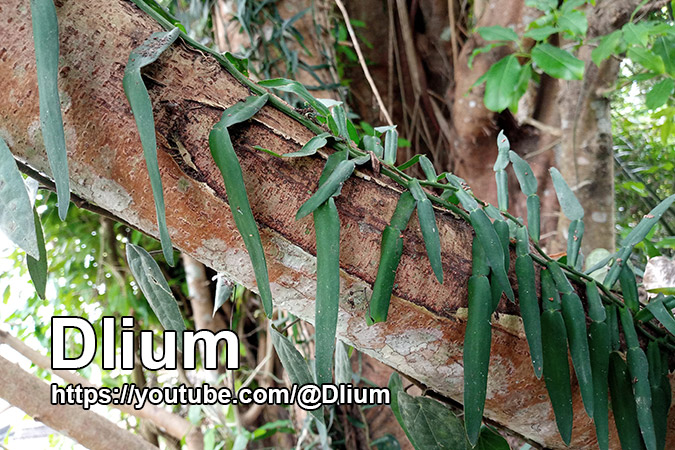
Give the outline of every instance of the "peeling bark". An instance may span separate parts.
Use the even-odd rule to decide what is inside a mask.
[[[376,274],[381,233],[393,211],[398,195],[390,182],[365,170],[346,182],[337,203],[341,219],[341,307],[337,334],[345,341],[446,396],[462,401],[462,356],[466,311],[466,284],[470,275],[472,230],[467,224],[447,213],[437,213],[446,283],[440,286],[431,273],[417,221],[411,219],[388,322],[369,327],[364,323],[367,303]],[[95,0],[85,3],[67,0],[58,9],[61,34],[61,65],[59,85],[61,89],[73,192],[150,234],[158,236],[153,200],[136,127],[122,90],[122,76],[129,52],[159,26],[126,1]],[[178,43],[145,72],[155,110],[168,225],[175,247],[253,290],[257,290],[250,262],[229,210],[221,176],[211,158],[207,143],[208,133],[225,108],[250,95],[245,87],[240,85],[211,58]],[[280,153],[295,151],[313,135],[305,128],[271,107],[265,107],[251,122],[233,127],[230,134],[240,159],[254,215],[260,226],[276,308],[284,308],[305,320],[313,321],[316,279],[314,234],[311,218],[295,222],[294,213],[316,187],[323,161],[318,157],[287,161],[253,150],[255,144]],[[517,307],[502,306],[494,327],[486,416],[547,447],[562,448],[543,382],[534,377]],[[7,94],[0,97],[0,131],[16,157],[37,170],[50,174],[38,130],[39,116],[30,20],[26,5],[19,0],[9,0],[0,6],[0,41],[5,43],[0,55],[0,88]],[[594,442],[593,424],[583,413],[578,387],[574,385],[575,428],[572,448],[586,448]],[[180,155],[179,146],[187,150],[189,163]]]

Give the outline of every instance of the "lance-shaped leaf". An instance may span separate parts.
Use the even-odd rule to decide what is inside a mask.
[[[596,436],[600,450],[607,450],[609,445],[608,402],[608,380],[610,345],[609,328],[607,322],[607,315],[599,295],[595,282],[586,282],[586,295],[591,322],[589,330],[589,346],[593,387],[593,419],[596,431]]]
[[[327,138],[331,136],[329,132],[325,132],[311,138],[299,151],[285,154],[281,157],[287,158],[298,157],[302,157],[314,155],[319,149],[325,147],[327,144]]]
[[[341,105],[337,105],[333,107],[332,116],[336,124],[339,136],[343,138],[346,142],[350,142],[350,137],[347,125],[346,113],[344,109]]]
[[[579,296],[575,292],[562,294],[562,313],[566,329],[570,352],[572,359],[574,368],[579,385],[584,406],[588,416],[592,418],[594,409],[593,402],[594,398],[593,391],[593,382],[589,348],[588,343],[586,324],[586,316]]]
[[[653,403],[652,408],[654,420],[656,443],[656,448],[659,450],[665,449],[668,420],[668,414],[670,407],[672,394],[669,379],[668,361],[667,356],[662,354],[656,341],[649,341],[647,349],[647,355],[649,366],[649,377]]]
[[[141,68],[152,63],[176,40],[180,33],[178,27],[168,32],[160,32],[154,33],[138,47],[133,50],[129,56],[123,79],[124,90],[132,110],[140,137],[145,160],[151,183],[155,205],[161,244],[165,259],[170,265],[174,265],[173,249],[166,223],[164,199],[161,178],[158,163],[154,118],[151,100],[141,75]]]
[[[633,247],[644,240],[653,227],[660,219],[663,214],[668,210],[675,200],[675,193],[665,199],[649,212],[629,234],[622,243],[622,247],[617,253],[615,260],[608,273],[603,284],[611,288],[619,277],[622,265],[626,262],[632,251]]]
[[[646,306],[646,308],[641,310],[635,317],[636,320],[647,321],[655,317],[671,334],[675,335],[675,319],[670,311],[672,303],[675,302],[675,298],[671,297],[665,297],[661,294],[656,298],[651,300]]]
[[[510,144],[502,129],[497,137],[498,147],[498,155],[495,163],[493,169],[495,173],[499,209],[505,212],[508,208],[508,177],[505,169],[507,168],[509,161]]]
[[[30,5],[37,71],[37,75],[39,98],[40,126],[49,164],[54,178],[57,192],[59,218],[65,220],[69,206],[70,199],[68,165],[64,130],[58,88],[59,36],[58,24],[55,6],[52,0],[31,0]]]
[[[266,262],[259,233],[246,192],[242,170],[232,144],[227,126],[249,119],[264,105],[268,98],[267,94],[259,97],[253,96],[247,98],[245,102],[239,103],[224,111],[222,118],[213,128],[209,135],[209,144],[212,156],[223,177],[229,204],[237,227],[241,235],[250,257],[256,278],[258,289],[266,315],[271,318],[273,307]]]
[[[609,377],[608,381],[612,403],[612,410],[622,450],[642,450],[643,448],[637,416],[635,399],[633,395],[630,376],[626,364],[620,354],[614,350],[610,355],[609,372]]]
[[[145,249],[127,242],[126,249],[126,257],[133,276],[155,314],[165,330],[171,330],[176,332],[178,349],[183,349],[182,337],[185,326],[180,310],[167,282],[157,264],[150,254]]]
[[[649,367],[647,358],[639,343],[632,315],[629,309],[624,307],[619,310],[622,327],[624,331],[624,335],[628,349],[627,354],[627,363],[634,395],[638,421],[643,440],[647,450],[656,450],[656,439],[652,411],[651,407],[652,403],[651,391],[649,380],[648,367]]]
[[[0,136],[0,230],[15,244],[25,251],[30,256],[36,259],[40,258],[39,244],[34,223],[34,217],[30,201],[23,178],[19,171],[13,156],[4,140]]]
[[[415,201],[410,191],[404,191],[399,199],[396,208],[389,225],[385,227],[382,237],[378,270],[371,297],[367,319],[368,324],[386,321],[396,273],[403,250],[403,239],[402,234],[405,229],[415,207]]]
[[[574,220],[570,222],[568,231],[567,254],[567,264],[572,267],[579,269],[581,261],[579,254],[584,231],[584,223],[580,220]]]
[[[48,265],[44,237],[41,222],[39,216],[35,207],[33,209],[35,230],[37,238],[39,253],[39,258],[36,259],[29,255],[27,255],[27,265],[31,279],[38,295],[41,299],[45,299],[45,295],[48,270]]]
[[[319,385],[332,382],[332,368],[339,304],[340,266],[339,262],[340,232],[340,222],[338,212],[333,198],[329,197],[326,201],[314,210],[313,216],[316,240],[317,262],[317,288],[315,308],[316,346],[316,380]],[[341,153],[333,153],[329,157],[319,181],[319,187],[329,180],[331,175],[339,166],[335,161],[343,161]]]
[[[436,182],[437,178],[437,175],[433,165],[429,159],[424,155],[420,155],[419,162],[423,172],[427,180],[427,181]]]
[[[314,381],[307,362],[289,339],[270,326],[269,330],[271,335],[272,341],[280,361],[288,374],[291,383],[301,386],[315,383]],[[319,423],[324,423],[323,410],[323,405],[317,409],[309,411]]]
[[[369,152],[373,152],[377,158],[382,158],[384,151],[380,138],[375,136],[367,135],[363,137],[363,141],[364,149]]]
[[[490,295],[491,289],[487,277],[474,275],[469,278],[468,287],[468,316],[463,353],[464,381],[464,409],[466,433],[469,441],[472,446],[477,443],[481,426],[486,395],[491,343],[491,317],[493,309]]]
[[[542,269],[540,273],[542,296],[542,301],[544,308],[541,318],[543,354],[543,373],[545,382],[550,398],[559,432],[564,442],[568,445],[571,439],[573,424],[573,412],[567,346],[567,335],[564,320],[561,313],[561,306],[559,294],[549,270]]]
[[[298,220],[311,213],[328,199],[341,189],[343,183],[350,177],[354,170],[356,163],[352,160],[341,160],[324,183],[320,185],[316,192],[301,206],[296,214],[295,220]]]
[[[286,92],[294,93],[304,100],[322,116],[330,116],[330,111],[323,103],[312,96],[302,84],[296,81],[280,78],[273,79],[263,80],[257,83],[262,86],[275,89]]]
[[[631,268],[627,264],[623,264],[620,272],[619,279],[622,293],[625,305],[634,313],[638,312],[639,308],[639,302],[637,286],[635,276]]]
[[[558,200],[562,210],[566,217],[571,220],[579,220],[583,218],[584,214],[583,208],[574,194],[560,173],[556,168],[551,168],[549,171],[551,175]]]
[[[398,143],[398,132],[394,129],[388,129],[385,134],[385,140],[384,149],[383,162],[388,165],[394,165],[396,162]]]
[[[416,179],[412,179],[409,183],[409,189],[416,202],[418,219],[424,240],[427,253],[432,269],[438,281],[443,284],[443,270],[441,258],[440,238],[433,208],[425,193]]]

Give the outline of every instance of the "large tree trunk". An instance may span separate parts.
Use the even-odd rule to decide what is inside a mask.
[[[440,286],[433,277],[415,218],[405,233],[405,246],[387,323],[366,327],[364,316],[377,268],[381,233],[395,207],[398,193],[387,180],[364,170],[346,182],[337,203],[341,219],[341,303],[338,337],[442,394],[462,401],[462,349],[466,312],[466,288],[471,266],[471,227],[448,213],[437,213],[446,282]],[[61,33],[61,68],[59,86],[61,90],[73,193],[153,236],[158,236],[152,194],[134,121],[122,89],[122,78],[129,51],[160,27],[131,4],[123,1],[93,0],[87,3],[67,0],[57,7]],[[228,206],[221,176],[211,158],[207,141],[209,129],[219,120],[222,110],[250,94],[210,57],[177,43],[146,71],[155,113],[160,147],[159,160],[164,186],[168,227],[176,247],[239,283],[256,290],[252,268]],[[294,213],[316,187],[323,162],[319,157],[290,161],[274,158],[251,148],[256,144],[280,153],[295,151],[313,135],[306,128],[271,107],[265,107],[253,120],[230,131],[240,159],[254,214],[260,226],[276,308],[284,308],[306,320],[313,321],[316,274],[314,234],[311,218],[295,222]],[[549,447],[562,447],[543,382],[534,377],[517,307],[502,307],[495,323],[486,416],[526,437]],[[0,7],[0,39],[4,46],[0,54],[0,115],[2,122],[0,132],[17,158],[37,170],[50,174],[39,132],[38,100],[29,11],[22,0],[6,0]],[[575,421],[573,448],[588,448],[594,441],[593,423],[585,416],[576,385],[574,391]],[[181,144],[189,154],[189,164],[174,148]]]

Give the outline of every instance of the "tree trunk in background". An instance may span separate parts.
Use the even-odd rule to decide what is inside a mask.
[[[486,44],[478,34],[471,31],[476,27],[499,25],[512,28],[521,34],[527,24],[542,13],[524,5],[524,0],[486,0],[470,2],[455,0],[384,0],[373,2],[347,1],[352,18],[364,21],[367,27],[357,30],[366,39],[377,44],[371,49],[365,49],[374,77],[387,105],[391,105],[395,123],[399,123],[401,135],[413,141],[413,151],[400,156],[406,158],[421,151],[433,159],[438,170],[449,170],[466,179],[478,196],[496,204],[496,189],[492,167],[497,155],[496,137],[503,128],[514,150],[528,160],[537,176],[542,207],[542,244],[551,251],[565,250],[568,221],[560,219],[559,207],[548,172],[549,167],[558,166],[569,184],[575,189],[586,212],[586,230],[581,250],[587,255],[595,247],[615,248],[612,139],[608,100],[602,95],[616,80],[618,66],[615,60],[608,61],[599,69],[590,60],[591,46],[584,46],[577,55],[587,63],[585,81],[564,82],[543,75],[538,86],[532,83],[520,103],[518,114],[490,112],[483,105],[483,87],[468,91],[474,82],[493,64],[509,52],[507,46],[476,56],[471,70],[467,64],[473,50]],[[599,0],[595,8],[589,8],[589,38],[609,33],[625,24],[639,2],[635,0]],[[376,124],[378,113],[373,108],[368,87],[355,66],[348,71],[354,107],[363,118]],[[526,218],[525,198],[521,194],[515,177],[509,168],[510,213]]]
[[[382,232],[400,196],[387,179],[364,169],[346,181],[336,203],[341,217],[341,297],[338,336],[352,346],[384,362],[443,395],[461,401],[463,388],[462,345],[465,330],[467,282],[471,272],[471,227],[449,213],[437,213],[444,271],[448,276],[440,286],[431,273],[417,221],[413,219],[405,233],[405,244],[387,323],[366,326],[367,303],[376,274]],[[57,8],[61,30],[61,66],[59,84],[63,100],[72,192],[149,234],[157,236],[155,208],[136,127],[122,88],[122,78],[129,52],[160,26],[126,1],[95,0],[84,3],[68,0]],[[176,247],[241,284],[255,290],[256,284],[250,262],[231,215],[221,176],[208,150],[208,132],[226,109],[250,94],[210,57],[177,42],[144,72],[157,83],[149,83],[149,92],[154,108],[168,227]],[[267,257],[275,308],[284,308],[304,320],[313,321],[316,283],[315,239],[311,218],[295,221],[294,214],[315,189],[324,161],[320,156],[291,160],[276,158],[252,148],[255,144],[282,154],[297,150],[313,136],[311,132],[276,109],[266,105],[252,120],[230,130]],[[535,379],[517,307],[503,302],[493,326],[492,361],[485,416],[547,447],[562,448],[543,381]],[[0,97],[1,131],[14,155],[34,169],[50,174],[38,130],[39,114],[35,65],[29,13],[22,0],[6,0],[0,6],[0,39],[8,50],[0,54],[0,90],[9,94]],[[587,448],[595,442],[593,423],[585,416],[576,383],[574,391],[575,426],[572,448]],[[675,418],[671,415],[669,439],[675,446]],[[172,147],[181,143],[189,155],[176,155]],[[612,443],[616,445],[616,433],[612,430]]]

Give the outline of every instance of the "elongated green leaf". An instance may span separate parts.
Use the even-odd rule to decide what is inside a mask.
[[[592,377],[593,379],[593,419],[596,431],[596,436],[600,450],[608,450],[609,444],[608,401],[608,380],[610,345],[609,329],[606,322],[592,321],[589,330],[589,345]]]
[[[244,103],[240,103],[224,111],[221,121],[216,124],[209,135],[209,145],[214,161],[222,174],[230,206],[235,222],[247,249],[252,263],[260,295],[266,315],[271,318],[273,307],[266,262],[258,229],[250,207],[243,178],[242,170],[232,144],[227,127],[235,123],[234,120],[246,120],[262,107],[267,99],[267,94],[260,97],[249,97]]]
[[[497,433],[492,429],[486,426],[482,426],[480,432],[479,438],[474,450],[511,450],[507,440],[504,437]]]
[[[64,130],[58,88],[59,32],[55,6],[52,0],[31,0],[30,4],[37,71],[39,98],[40,126],[48,159],[56,185],[59,217],[65,221],[70,201],[68,165]]]
[[[663,357],[659,349],[659,345],[654,341],[650,341],[648,345],[647,354],[649,365],[649,376],[652,395],[652,408],[656,440],[656,448],[659,450],[665,450],[668,419],[668,414],[671,402],[671,387],[669,382],[667,358]]]
[[[311,138],[299,151],[285,154],[281,156],[287,158],[297,157],[301,157],[314,155],[319,149],[325,147],[327,144],[327,139],[330,135],[330,133],[325,132]]]
[[[512,41],[517,42],[519,39],[518,35],[512,29],[496,25],[497,26],[482,27],[478,27],[476,30],[484,40],[489,41]]]
[[[583,221],[579,220],[574,220],[570,222],[568,231],[567,254],[567,264],[578,269],[577,265],[581,262],[579,255],[582,240],[585,227]]]
[[[493,169],[495,172],[499,209],[505,212],[508,208],[508,177],[505,170],[509,162],[510,143],[504,134],[503,130],[501,130],[497,138],[498,144],[498,156],[494,165]]]
[[[485,105],[490,111],[500,112],[509,107],[513,101],[515,91],[519,81],[522,68],[514,54],[511,54],[503,58],[496,63],[492,65],[486,74],[486,84],[484,98]]]
[[[532,58],[535,64],[543,70],[547,74],[555,78],[567,80],[579,80],[583,78],[584,70],[584,63],[570,53],[566,51],[547,43],[539,43],[533,49],[531,53]]]
[[[655,109],[665,104],[675,89],[675,81],[671,78],[666,78],[655,84],[645,97],[645,105],[650,109]]]
[[[553,408],[556,421],[562,440],[568,445],[571,439],[573,423],[573,413],[570,380],[569,365],[568,361],[565,325],[561,313],[554,310],[545,310],[541,317],[543,353],[543,373],[545,382]],[[544,299],[544,303],[548,303],[548,299]]]
[[[609,374],[608,384],[609,384],[613,414],[621,445],[622,450],[639,450],[643,449],[637,417],[637,412],[635,404],[635,399],[633,395],[631,381],[626,364],[621,356],[618,352],[614,351],[610,353]]]
[[[639,302],[637,286],[635,276],[631,268],[627,264],[623,264],[620,272],[619,279],[625,305],[635,314],[639,309]]]
[[[536,290],[535,281],[535,274],[533,262],[529,255],[521,255],[516,259],[515,268],[518,281],[518,294],[520,311],[528,343],[535,376],[541,378],[543,367],[543,356],[541,330],[540,311],[539,302]]]
[[[424,155],[419,157],[419,162],[424,174],[428,181],[435,182],[437,179],[437,175],[433,165],[429,159]]]
[[[560,173],[556,168],[551,168],[549,171],[551,175],[558,200],[562,210],[566,217],[571,220],[579,220],[583,218],[584,214],[583,208],[573,192],[569,187]]]
[[[656,38],[652,47],[652,51],[656,54],[660,56],[664,63],[665,69],[668,74],[675,77],[675,36],[671,35],[661,36]]]
[[[592,50],[591,57],[593,62],[598,66],[605,60],[614,54],[621,40],[622,34],[622,30],[615,30],[615,31],[601,38],[596,48]]]
[[[15,244],[25,251],[30,256],[36,259],[40,259],[40,251],[31,204],[23,178],[19,171],[13,156],[4,140],[0,136],[0,230]]]
[[[465,440],[462,421],[447,407],[434,399],[423,397],[413,397],[400,390],[398,396],[399,409],[405,427],[413,438],[416,450],[456,450],[465,448]]]
[[[664,297],[660,296],[660,298],[657,298],[649,302],[646,307],[647,310],[652,313],[653,317],[657,319],[671,334],[675,335],[675,319],[670,312],[664,305]]]
[[[502,245],[493,225],[483,210],[478,209],[470,212],[470,221],[475,231],[476,235],[483,247],[487,258],[493,271],[495,281],[499,284],[499,288],[504,292],[509,300],[514,301],[514,295],[504,267],[504,253]],[[460,190],[457,195],[464,192]]]
[[[476,444],[479,436],[487,390],[487,381],[490,357],[492,303],[490,299],[490,285],[486,276],[470,276],[468,284],[468,316],[463,353],[464,379],[464,414],[467,437],[472,446]]]
[[[336,124],[338,131],[339,136],[345,139],[348,143],[350,139],[349,132],[347,128],[347,121],[346,114],[344,108],[340,105],[335,105],[332,110],[332,116]]]
[[[388,129],[385,134],[385,139],[383,159],[384,163],[389,165],[393,165],[396,163],[398,143],[398,132],[394,129]]]
[[[411,193],[407,190],[400,197],[390,223],[383,231],[380,254],[380,258],[376,280],[373,288],[367,320],[368,325],[386,321],[397,268],[399,264],[403,249],[403,242],[402,233],[405,229],[415,207],[415,201]]]
[[[185,326],[180,310],[168,284],[156,262],[146,250],[128,242],[126,248],[126,257],[133,276],[155,314],[165,330],[176,331],[178,348],[182,348],[182,337]]]
[[[313,215],[317,250],[317,289],[315,309],[316,341],[316,380],[319,385],[332,382],[332,367],[339,303],[340,266],[339,259],[340,223],[338,213],[333,198],[329,199],[315,210]]]
[[[529,164],[514,151],[510,150],[508,153],[509,159],[513,166],[514,171],[519,182],[522,192],[527,196],[536,194],[538,186],[537,180]]]
[[[312,96],[302,84],[296,81],[280,78],[264,80],[258,82],[259,85],[269,88],[277,89],[281,91],[293,93],[297,95],[304,100],[321,115],[326,117],[330,115],[329,109],[322,103]]]
[[[530,195],[527,199],[526,206],[527,204],[527,221],[528,231],[531,238],[534,242],[539,242],[540,234],[540,201],[538,195]]]
[[[355,167],[355,162],[352,160],[341,160],[324,183],[320,185],[316,192],[301,206],[296,214],[295,220],[299,220],[312,212],[322,204],[330,197],[340,190],[344,181],[350,177]]]
[[[441,258],[440,238],[433,208],[430,202],[419,183],[416,179],[412,179],[409,183],[409,189],[416,202],[418,219],[424,240],[427,253],[432,269],[438,281],[443,284],[443,270]]]
[[[576,293],[567,293],[562,296],[562,314],[566,329],[570,352],[572,359],[575,372],[579,385],[584,406],[588,416],[592,418],[594,410],[593,399],[594,401],[592,372],[588,342],[586,324],[586,318],[582,304],[580,299]]]
[[[36,259],[29,255],[27,255],[27,265],[31,279],[38,295],[41,299],[45,299],[45,294],[48,271],[48,265],[44,237],[41,222],[37,210],[33,208],[34,221],[39,253],[39,259]]]
[[[315,383],[314,381],[307,362],[289,339],[270,326],[269,330],[271,335],[272,341],[278,356],[292,383],[301,386]],[[317,409],[309,411],[319,423],[324,423],[323,412],[323,405]]]
[[[166,223],[164,201],[161,176],[159,171],[154,119],[151,101],[141,75],[141,68],[154,62],[177,38],[180,32],[177,27],[171,31],[154,33],[130,54],[125,71],[123,81],[124,90],[131,107],[140,137],[153,193],[161,243],[164,256],[169,265],[174,265],[173,249]]]
[[[642,47],[633,46],[628,48],[627,55],[630,59],[652,72],[659,74],[665,73],[665,67],[663,59],[658,55],[650,50]]]

